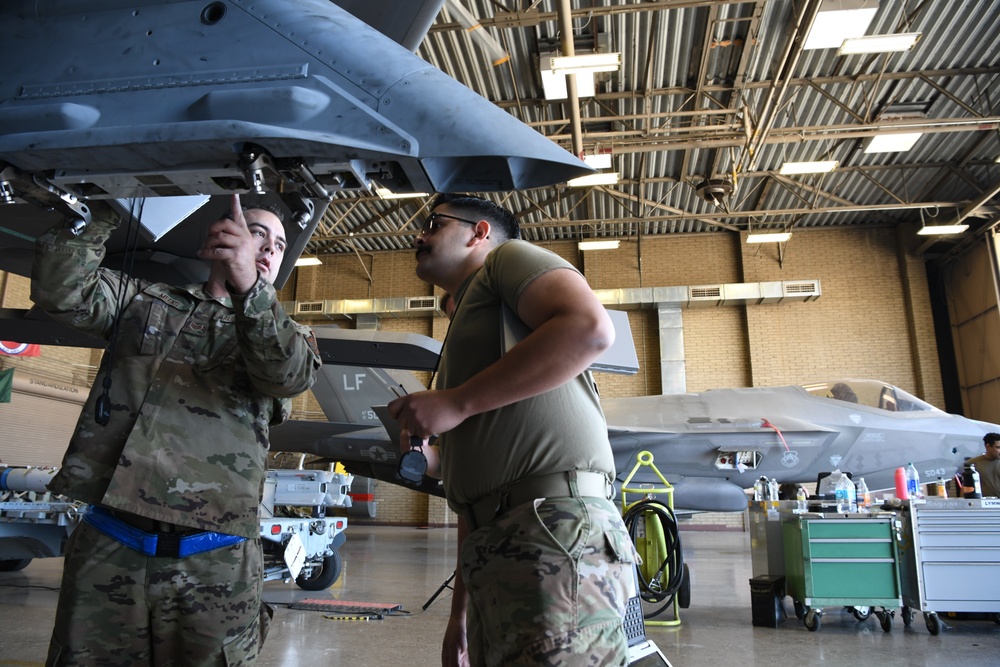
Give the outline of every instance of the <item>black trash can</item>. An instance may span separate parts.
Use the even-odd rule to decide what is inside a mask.
[[[762,575],[750,579],[752,611],[752,624],[756,627],[765,627],[776,628],[787,616],[784,608],[785,584],[785,576]]]

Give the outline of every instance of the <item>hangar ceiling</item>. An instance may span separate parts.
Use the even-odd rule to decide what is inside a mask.
[[[1000,27],[1000,3],[990,0],[867,0],[878,8],[865,35],[919,33],[918,42],[905,52],[838,56],[838,48],[804,49],[805,39],[821,11],[852,4],[844,0],[447,0],[417,50],[417,54],[573,153],[609,155],[620,183],[579,188],[564,184],[533,190],[487,195],[516,212],[528,241],[628,239],[679,233],[804,232],[818,228],[965,223],[971,228],[958,237],[920,237],[919,251],[928,257],[941,257],[967,242],[998,219],[1000,181],[1000,52],[995,43]],[[408,249],[431,198],[385,200],[366,192],[339,192],[306,250],[313,254]],[[546,100],[539,70],[547,55],[572,48],[575,53],[620,52],[621,70],[594,74],[594,94],[573,100]],[[904,152],[865,152],[873,137],[919,133],[913,148]],[[783,162],[837,161],[832,172],[794,175],[779,174]],[[462,21],[462,7],[482,26],[468,31]]]

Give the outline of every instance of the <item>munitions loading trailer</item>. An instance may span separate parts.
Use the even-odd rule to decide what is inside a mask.
[[[261,509],[260,533],[264,554],[264,580],[293,581],[304,590],[322,590],[333,584],[342,572],[342,561],[337,549],[344,543],[347,517],[325,517],[327,508],[351,507],[349,492],[354,476],[320,470],[275,469],[267,471]],[[66,541],[86,511],[86,505],[49,492],[46,485],[59,469],[50,467],[0,466],[0,572],[22,570],[35,558],[64,556]]]

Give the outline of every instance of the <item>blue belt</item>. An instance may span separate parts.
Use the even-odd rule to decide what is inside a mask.
[[[246,541],[244,537],[208,531],[182,535],[174,533],[151,533],[137,529],[111,514],[103,508],[96,506],[90,506],[82,518],[103,534],[147,556],[181,558],[208,551],[237,544]]]

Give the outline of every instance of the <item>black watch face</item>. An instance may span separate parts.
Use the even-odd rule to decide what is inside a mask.
[[[416,485],[421,484],[427,469],[427,460],[425,455],[420,450],[412,449],[402,455],[397,473],[397,477],[404,482],[409,484]]]

